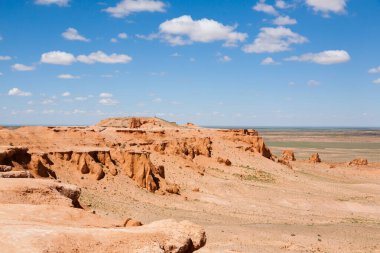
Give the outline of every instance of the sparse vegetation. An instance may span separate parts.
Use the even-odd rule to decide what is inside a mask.
[[[254,170],[252,174],[252,171],[248,174],[244,174],[234,173],[233,176],[237,177],[243,180],[250,181],[255,181],[269,183],[274,183],[275,181],[274,177],[269,173],[261,170],[251,169],[252,170]]]

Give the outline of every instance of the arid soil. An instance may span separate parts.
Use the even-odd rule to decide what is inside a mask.
[[[19,241],[36,248],[34,252],[84,251],[97,248],[93,245],[100,245],[98,252],[188,252],[199,248],[200,252],[380,252],[380,163],[370,162],[366,165],[346,162],[326,162],[321,154],[319,163],[316,158],[299,160],[295,151],[294,162],[290,151],[283,157],[273,155],[257,132],[253,130],[232,130],[200,128],[191,124],[181,126],[154,118],[116,118],[105,120],[94,126],[84,127],[25,127],[14,129],[0,129],[0,164],[9,172],[0,172],[0,177],[10,177],[25,173],[23,177],[31,175],[36,179],[0,179],[0,234],[7,240],[10,252],[17,252]],[[64,196],[48,184],[70,184],[82,188],[78,203]],[[119,228],[128,217],[149,225],[134,228]],[[48,234],[46,248],[42,249],[36,242],[41,234]],[[207,240],[205,247],[202,230],[197,224],[205,229]],[[21,191],[12,189],[15,184],[27,188]],[[179,251],[180,245],[186,245],[188,251]],[[37,184],[39,190],[27,190]],[[159,240],[151,233],[160,233]],[[44,212],[51,214],[41,217]],[[73,208],[79,205],[84,209]],[[13,237],[11,231],[17,231]],[[57,208],[53,203],[60,203]]]

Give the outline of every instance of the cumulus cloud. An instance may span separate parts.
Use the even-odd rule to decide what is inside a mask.
[[[286,25],[293,25],[297,24],[297,20],[295,19],[293,19],[288,16],[280,16],[273,20],[273,22],[275,25],[283,26]]]
[[[118,36],[118,38],[123,39],[127,39],[128,37],[129,36],[125,33],[119,33]]]
[[[109,64],[124,63],[128,63],[133,59],[129,56],[124,54],[114,54],[108,55],[101,51],[94,52],[88,55],[80,55],[76,57],[73,54],[59,51],[53,51],[46,53],[42,54],[41,59],[42,63],[62,65],[70,65],[77,61],[88,64],[101,63]]]
[[[88,55],[78,55],[77,60],[83,63],[89,64],[100,63],[110,64],[125,63],[132,61],[132,59],[130,56],[123,54],[114,54],[108,55],[101,51],[97,51],[92,53]]]
[[[165,5],[163,2],[154,0],[123,0],[113,7],[109,7],[103,10],[107,12],[112,16],[118,18],[122,18],[127,16],[131,14],[131,13],[146,12],[165,12]]]
[[[68,6],[70,1],[71,0],[36,0],[35,3],[35,4],[42,5],[50,5],[54,4],[59,6],[61,7]]]
[[[379,78],[375,80],[372,82],[375,84],[380,84],[380,78]]]
[[[81,77],[79,76],[68,74],[61,74],[57,76],[58,78],[63,79],[78,79]]]
[[[73,54],[60,51],[53,51],[46,53],[42,54],[40,62],[48,64],[63,65],[70,65],[76,61],[75,57]]]
[[[278,64],[273,58],[269,57],[266,58],[265,58],[261,61],[261,65],[274,65]]]
[[[71,27],[66,30],[66,31],[62,33],[62,37],[66,39],[67,40],[73,40],[80,41],[89,42],[90,40],[83,36],[79,34],[79,32],[74,28]]]
[[[117,100],[109,98],[102,98],[104,99],[100,99],[99,102],[100,104],[110,106],[115,105],[119,103]]]
[[[29,66],[21,64],[15,64],[11,66],[12,68],[12,70],[17,71],[31,71],[35,70],[35,66]]]
[[[265,3],[265,0],[260,0],[260,1],[256,3],[256,5],[252,7],[254,11],[263,12],[272,15],[278,15],[278,13],[274,7]]]
[[[69,92],[65,92],[61,94],[63,95],[61,96],[66,97],[68,97],[72,94]]]
[[[311,62],[325,65],[342,63],[346,62],[350,60],[350,56],[349,53],[343,50],[328,50],[318,53],[310,53],[299,56],[293,56],[285,59],[285,60],[290,61]]]
[[[104,98],[108,98],[113,97],[113,94],[109,93],[101,93],[100,92],[99,97]]]
[[[266,52],[270,53],[281,52],[291,50],[290,46],[293,44],[302,44],[308,41],[306,38],[298,34],[287,28],[281,26],[275,28],[267,27],[261,28],[259,33],[253,43],[244,46],[243,51],[247,53],[262,53]]]
[[[23,91],[18,88],[13,88],[9,90],[8,93],[9,96],[31,96],[32,94],[33,93]]]
[[[277,8],[281,9],[285,9],[290,7],[285,1],[281,0],[276,0],[275,5]]]
[[[325,15],[327,15],[331,12],[336,13],[343,13],[345,12],[346,4],[347,0],[306,0],[306,4],[310,6],[313,10],[317,12],[321,12]]]
[[[374,73],[380,73],[380,66],[374,68],[372,68],[368,70],[368,72],[373,74]]]
[[[9,56],[0,56],[0,61],[12,60],[10,59],[13,59]]]
[[[198,20],[193,20],[191,16],[185,15],[180,17],[165,21],[159,27],[159,33],[160,37],[172,45],[187,45],[196,42],[206,43],[218,41],[225,41],[224,46],[234,46],[238,42],[244,41],[247,37],[247,33],[240,33],[235,31],[236,26],[227,26],[220,23],[214,20],[205,18]]]

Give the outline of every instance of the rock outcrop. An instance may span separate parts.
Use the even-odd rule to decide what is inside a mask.
[[[281,159],[285,161],[296,161],[295,155],[293,151],[294,150],[284,150],[282,153],[282,157]]]
[[[168,188],[163,189],[170,193],[172,192],[176,194],[179,192],[179,186],[165,182],[165,172],[163,167],[158,167],[154,166],[150,159],[150,153],[146,152],[141,152],[127,151],[119,149],[107,150],[89,150],[67,151],[54,151],[47,153],[29,153],[28,149],[15,147],[17,148],[8,148],[0,153],[1,159],[1,169],[10,171],[13,167],[17,170],[23,171],[12,171],[8,173],[2,173],[1,177],[44,177],[57,178],[56,170],[62,166],[68,169],[73,168],[81,174],[89,174],[94,180],[100,180],[107,176],[116,176],[119,172],[122,172],[135,181],[137,185],[153,193],[160,188],[160,184]]]
[[[272,159],[272,155],[271,151],[267,148],[264,142],[263,138],[258,135],[258,132],[252,129],[219,129],[218,131],[224,134],[222,138],[233,141],[234,142],[243,144],[245,147],[245,151],[249,151],[252,152],[257,153],[269,159]]]
[[[320,163],[321,161],[320,157],[318,153],[315,153],[311,155],[309,159],[309,162],[314,163]]]
[[[79,208],[74,208],[80,194],[80,189],[76,186],[58,183],[52,180],[42,179],[0,179],[0,235],[2,239],[1,252],[28,252],[32,253],[47,252],[139,252],[175,252],[179,253],[192,252],[204,246],[206,242],[206,235],[204,230],[199,226],[187,221],[177,222],[173,220],[163,220],[144,225],[136,220],[128,219],[124,227],[117,221],[110,218],[106,218]]]
[[[368,165],[368,160],[363,158],[358,158],[356,159],[355,159],[349,162],[349,165],[356,166],[364,166]]]

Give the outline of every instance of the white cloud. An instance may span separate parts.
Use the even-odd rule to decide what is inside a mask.
[[[290,7],[285,1],[281,0],[276,0],[275,5],[277,8],[281,9],[285,9]]]
[[[293,19],[288,16],[280,16],[273,20],[273,23],[276,25],[282,26],[285,25],[293,25],[297,24],[297,20],[295,19]]]
[[[80,41],[89,42],[90,40],[79,34],[79,32],[74,28],[71,27],[66,30],[66,31],[62,33],[62,37],[63,37],[67,40],[75,40]]]
[[[133,60],[130,56],[123,54],[114,54],[108,55],[101,51],[97,51],[92,53],[88,55],[78,55],[77,60],[83,63],[89,64],[100,63],[110,64],[123,63],[127,63]]]
[[[154,0],[123,0],[113,7],[109,7],[103,10],[107,12],[112,16],[118,18],[122,18],[127,16],[131,14],[131,13],[144,12],[165,12],[165,5],[163,2]]]
[[[0,76],[4,75],[2,74],[4,73],[0,72]]]
[[[175,57],[179,57],[182,55],[177,52],[174,53],[169,56]]]
[[[118,41],[116,38],[112,38],[111,37],[110,42],[115,43],[119,42]]]
[[[3,39],[3,38],[0,34],[0,41],[4,40]]]
[[[261,65],[274,65],[278,64],[273,58],[269,57],[266,58],[261,61]]]
[[[9,56],[0,56],[0,61],[12,60],[10,59],[13,59]]]
[[[293,56],[286,59],[284,60],[290,61],[311,62],[325,65],[342,63],[346,62],[350,60],[350,56],[349,53],[343,50],[328,50],[318,53],[310,53],[299,56]]]
[[[380,73],[380,66],[374,68],[372,68],[367,71],[370,73]]]
[[[118,38],[123,39],[127,39],[128,37],[129,36],[125,33],[119,33],[118,36]]]
[[[99,102],[100,104],[110,106],[115,105],[119,103],[117,100],[109,98],[102,98],[104,99],[100,99]]]
[[[68,6],[68,5],[70,1],[71,0],[36,0],[35,3],[35,4],[42,5],[50,5],[55,4],[62,7],[64,6]]]
[[[73,54],[60,51],[53,51],[46,53],[42,54],[41,59],[42,63],[62,65],[69,65],[77,61],[88,64],[91,64],[99,62],[100,63],[112,64],[119,63],[128,63],[133,59],[129,56],[124,54],[114,54],[108,55],[101,51],[94,52],[88,55],[80,55],[76,58]]]
[[[31,96],[32,94],[33,93],[23,91],[18,88],[13,88],[9,90],[8,93],[9,96]]]
[[[225,41],[224,46],[235,46],[238,41],[243,42],[247,37],[247,33],[240,33],[235,31],[237,26],[226,26],[214,20],[205,18],[198,20],[193,20],[191,16],[185,15],[180,17],[165,21],[159,27],[160,33],[160,37],[172,45],[184,45],[191,44],[195,42],[207,43],[217,41]]]
[[[160,34],[156,33],[151,33],[153,34],[146,35],[136,34],[135,36],[140,39],[148,40],[152,40],[160,38]]]
[[[265,0],[260,0],[260,1],[256,3],[256,5],[252,7],[253,9],[253,10],[266,13],[272,15],[278,15],[278,13],[274,7],[265,3]]]
[[[65,65],[69,65],[75,62],[76,61],[75,56],[70,53],[68,53],[60,51],[53,51],[46,53],[42,54],[41,58],[41,62],[44,63],[48,64]]]
[[[68,97],[72,94],[69,92],[65,92],[61,94],[63,95],[61,96],[66,97]]]
[[[261,28],[260,32],[252,44],[245,45],[242,50],[247,53],[262,53],[267,52],[271,53],[280,52],[291,50],[290,45],[295,44],[302,44],[308,41],[306,38],[292,31],[289,28],[281,27],[282,26],[274,28],[268,27]]]
[[[101,93],[100,92],[99,97],[104,98],[109,98],[113,97],[113,94],[109,93]]]
[[[35,70],[35,66],[29,66],[21,64],[15,64],[11,66],[12,68],[12,70],[17,71],[31,71]]]
[[[226,63],[231,61],[232,59],[232,58],[226,55],[222,56],[220,56],[219,59],[220,62]]]
[[[317,12],[319,11],[323,13],[324,15],[328,15],[329,12],[339,13],[343,13],[345,12],[346,4],[347,0],[306,0],[306,4],[313,8],[313,10]]]
[[[314,80],[309,80],[307,83],[308,86],[313,87],[319,86],[320,84],[318,81]]]
[[[380,84],[380,78],[379,78],[375,80],[372,82],[375,84]]]
[[[69,74],[61,74],[57,76],[58,78],[63,79],[79,79],[80,77],[81,76],[77,76]]]

